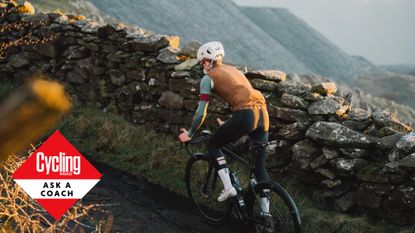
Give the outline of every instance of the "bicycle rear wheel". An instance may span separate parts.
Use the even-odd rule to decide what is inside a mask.
[[[255,196],[250,198],[249,209],[252,218],[259,222],[254,223],[255,233],[301,233],[301,222],[299,212],[292,198],[284,188],[277,183],[265,182],[257,183],[254,188]],[[265,189],[265,199],[269,201],[269,212],[265,213],[261,206],[260,200],[261,194]]]
[[[189,197],[190,197],[202,216],[210,223],[214,225],[218,225],[224,223],[229,218],[231,210],[230,202],[227,201],[218,203],[217,198],[220,194],[222,189],[222,184],[218,177],[217,172],[208,154],[198,153],[191,158],[189,160],[186,167],[185,180]]]

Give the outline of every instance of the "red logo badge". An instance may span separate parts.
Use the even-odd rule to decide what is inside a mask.
[[[57,130],[27,159],[27,161],[18,168],[13,175],[15,181],[25,192],[39,203],[55,220],[59,220],[66,211],[79,199],[85,195],[99,182],[101,175],[73,145]]]

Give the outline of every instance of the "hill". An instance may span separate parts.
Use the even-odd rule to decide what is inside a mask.
[[[392,100],[409,106],[415,109],[415,103],[414,99],[415,95],[415,76],[388,72],[383,72],[381,73],[377,72],[375,73],[369,73],[362,75],[354,81],[355,86],[358,86],[363,89],[375,96],[376,96]]]
[[[317,31],[312,28],[305,22],[291,13],[286,9],[276,8],[242,7],[241,11],[261,28],[269,35],[284,46],[289,51],[294,55],[313,72],[324,76],[328,76],[339,81],[340,77],[344,81],[348,81],[366,69],[373,68],[374,65],[357,58],[348,55]]]
[[[311,72],[330,77],[339,81],[345,81],[352,80],[356,75],[365,71],[367,65],[348,55],[331,43],[323,36],[317,32],[300,19],[284,9],[252,8],[240,7],[229,0],[215,0],[211,1],[193,0],[176,1],[160,0],[149,1],[141,0],[130,1],[124,0],[115,1],[101,0],[90,1],[100,10],[118,19],[159,33],[180,35],[184,43],[194,40],[202,41],[221,40],[228,52],[226,57],[236,64],[249,64],[258,68],[275,68],[289,72],[294,72],[298,73]]]

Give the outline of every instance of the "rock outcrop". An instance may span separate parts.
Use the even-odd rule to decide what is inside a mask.
[[[282,71],[260,70],[246,73],[253,86],[261,90],[267,100],[271,123],[268,167],[271,174],[280,173],[297,179],[310,187],[313,199],[329,208],[343,212],[363,211],[399,224],[413,224],[415,208],[415,138],[412,128],[402,123],[392,114],[382,111],[371,113],[362,109],[352,107],[347,93],[338,93],[334,83],[315,85],[289,80]],[[0,30],[0,42],[5,45],[22,38],[29,39],[34,38],[41,39],[35,43],[9,45],[4,52],[4,58],[0,59],[0,82],[6,81],[18,86],[34,73],[41,72],[63,83],[76,104],[101,108],[105,112],[114,112],[122,115],[134,124],[143,125],[165,133],[176,135],[181,127],[188,127],[191,122],[197,105],[200,79],[203,75],[201,67],[191,57],[197,46],[188,45],[184,53],[179,47],[179,36],[149,34],[137,28],[120,25],[99,25],[92,21],[81,17],[53,13],[45,14],[18,13],[15,6],[5,5],[0,11],[5,16],[0,18],[0,28],[6,28],[12,25],[20,25],[17,30]],[[214,128],[216,117],[226,118],[231,109],[214,95],[210,104],[205,127]],[[31,19],[33,24],[24,26],[22,22]],[[53,38],[48,41],[41,38]]]

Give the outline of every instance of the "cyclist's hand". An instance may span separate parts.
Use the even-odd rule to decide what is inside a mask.
[[[183,128],[181,129],[180,129],[182,133],[178,136],[179,140],[183,143],[191,140],[191,138],[190,138],[187,130]]]
[[[218,126],[222,126],[220,125],[224,124],[224,121],[223,121],[219,118],[216,119]]]

